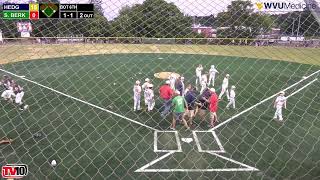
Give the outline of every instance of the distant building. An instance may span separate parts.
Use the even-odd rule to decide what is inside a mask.
[[[192,31],[196,33],[201,34],[205,37],[208,38],[215,38],[217,36],[217,32],[216,29],[215,29],[211,27],[205,26],[201,26],[199,23],[198,25],[194,24],[192,27]]]

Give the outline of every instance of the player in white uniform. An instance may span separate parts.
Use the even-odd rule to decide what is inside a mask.
[[[8,89],[5,90],[1,95],[2,99],[3,97],[5,101],[6,100],[12,102],[13,100],[12,101],[12,96],[14,96],[13,89],[13,87],[11,86],[9,86]]]
[[[227,73],[223,81],[221,91],[219,96],[219,100],[221,100],[221,99],[225,92],[227,95],[228,101],[229,99],[229,94],[228,90],[229,80],[230,75],[228,74]]]
[[[201,95],[206,88],[207,88],[207,82],[208,84],[207,79],[207,75],[205,74],[204,73],[201,77],[201,88],[200,93]]]
[[[13,90],[14,82],[9,76],[5,75],[4,74],[3,78],[0,83],[4,88],[5,89],[1,95],[1,97],[5,99],[6,100],[10,100],[8,101],[12,102],[12,98],[11,98],[14,94],[13,95]]]
[[[144,92],[144,98],[145,106],[149,105],[148,104],[148,102],[146,98],[146,90],[148,89],[147,85],[148,86],[149,83],[150,85],[150,79],[148,78],[146,78],[144,84],[142,85],[142,89]]]
[[[22,100],[24,96],[24,92],[22,87],[17,84],[14,87],[13,92],[14,90],[15,102],[15,103],[19,105],[19,109],[22,110],[26,110],[28,107],[28,105],[25,105]]]
[[[182,76],[180,77],[182,88],[182,96],[184,96],[185,92],[185,90],[184,77]]]
[[[215,79],[216,73],[219,73],[213,64],[212,66],[211,64],[211,67],[209,71],[209,78],[208,85],[209,87],[212,80],[212,86],[214,86]]]
[[[175,90],[175,86],[176,80],[177,78],[175,74],[170,74],[169,77],[170,85],[171,89]]]
[[[285,92],[283,91],[281,91],[278,96],[274,102],[274,108],[276,108],[276,113],[275,111],[274,117],[275,121],[277,119],[281,122],[283,121],[282,112],[282,110],[283,106],[286,110],[286,102],[287,98],[283,95],[285,95]]]
[[[230,96],[228,97],[230,97],[229,102],[226,107],[228,110],[231,105],[232,105],[232,108],[235,109],[235,95],[236,97],[235,89],[236,87],[235,86],[231,86],[230,92]]]
[[[200,63],[199,65],[196,69],[196,87],[198,84],[198,80],[200,84],[201,82],[201,77],[203,69],[202,65]]]
[[[148,84],[148,87],[146,91],[146,97],[148,104],[148,111],[152,111],[155,105],[154,95],[153,86],[152,84]]]
[[[134,94],[134,111],[142,109],[140,107],[140,102],[142,89],[140,85],[140,81],[137,80],[135,83],[133,90]]]

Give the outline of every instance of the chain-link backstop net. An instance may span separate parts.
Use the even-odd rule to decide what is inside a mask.
[[[30,21],[0,19],[1,106],[0,113],[0,163],[2,167],[8,164],[26,164],[30,170],[24,179],[309,179],[320,179],[320,97],[319,93],[320,49],[319,1],[285,1],[193,0],[109,0],[91,1],[69,0],[53,3],[93,3],[95,7],[94,19],[42,19]],[[17,22],[31,24],[32,30],[29,38],[17,31]]]

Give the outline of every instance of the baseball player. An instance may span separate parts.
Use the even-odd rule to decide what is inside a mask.
[[[15,85],[15,81],[10,78],[9,76],[5,75],[4,74],[4,78],[1,82],[1,83],[3,86],[5,90],[4,91],[1,95],[1,97],[10,102],[13,102],[12,98],[14,95],[14,94],[13,90]]]
[[[230,92],[230,96],[228,97],[230,97],[229,102],[226,107],[228,110],[231,105],[232,105],[232,108],[235,109],[235,95],[236,97],[235,89],[236,87],[235,86],[231,86]]]
[[[24,93],[23,88],[19,85],[17,83],[13,89],[14,94],[15,98],[15,103],[19,105],[19,110],[26,110],[28,107],[28,105],[25,105],[22,100],[24,95]]]
[[[8,90],[11,86],[12,88],[13,81],[8,75],[4,75],[2,80],[1,80],[0,84],[3,85],[4,89]]]
[[[140,105],[141,93],[142,89],[140,85],[140,81],[138,79],[135,83],[133,90],[134,94],[134,111],[142,109],[140,107]]]
[[[211,95],[209,99],[209,103],[210,117],[210,126],[212,129],[217,121],[218,123],[218,118],[217,114],[218,108],[218,97],[216,93],[215,94],[215,89],[213,88],[210,89]]]
[[[148,104],[148,102],[146,98],[146,90],[148,89],[147,85],[148,86],[149,83],[150,85],[150,79],[148,78],[146,78],[144,84],[142,85],[142,89],[144,92],[144,98],[145,106],[149,105]]]
[[[200,84],[201,82],[201,77],[203,69],[202,65],[200,63],[199,65],[196,69],[196,87],[198,84],[198,79]]]
[[[229,101],[229,90],[228,92],[229,79],[230,75],[228,74],[227,73],[223,81],[221,91],[219,96],[219,100],[221,100],[221,99],[224,94],[225,92]]]
[[[145,98],[147,99],[148,107],[148,111],[152,111],[155,105],[154,95],[153,86],[152,84],[148,84],[146,92],[146,94]]]
[[[212,86],[214,86],[215,78],[216,73],[219,73],[213,64],[212,66],[211,64],[211,67],[209,71],[209,78],[208,85],[209,87],[212,80]]]
[[[186,79],[182,76],[181,78],[180,76],[180,79],[182,87],[181,96],[184,96],[185,92],[185,86],[184,79]]]
[[[284,91],[280,91],[278,96],[274,102],[274,108],[276,108],[276,111],[274,115],[274,119],[277,120],[277,119],[281,122],[283,122],[282,111],[283,106],[286,110],[286,102],[287,98],[283,95],[285,95],[285,92]]]
[[[177,79],[176,75],[174,74],[170,74],[169,76],[170,86],[172,90],[175,90],[176,79]]]
[[[205,74],[204,73],[201,77],[201,88],[200,93],[201,95],[206,88],[207,88],[207,82],[208,84],[207,79],[207,75]]]

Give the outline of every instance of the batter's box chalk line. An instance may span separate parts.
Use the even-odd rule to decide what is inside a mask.
[[[221,142],[215,132],[216,131],[192,131],[194,141],[197,147],[198,152],[201,153],[206,153],[241,166],[242,167],[236,168],[227,168],[223,167],[223,168],[200,169],[149,169],[149,167],[154,165],[160,161],[166,158],[175,153],[183,153],[181,143],[179,136],[178,131],[155,131],[154,134],[154,152],[159,153],[157,152],[161,153],[166,152],[166,153],[158,158],[157,158],[138,169],[134,172],[225,172],[248,171],[260,171],[256,168],[237,161],[233,159],[223,156],[219,153],[226,153],[221,143]],[[178,148],[175,150],[159,150],[158,147],[158,134],[160,133],[173,133],[175,137]],[[201,147],[197,133],[211,133],[219,147],[219,150],[203,150]],[[185,142],[188,143],[192,143],[193,141],[189,142]],[[181,139],[185,139],[186,138],[181,138]]]

